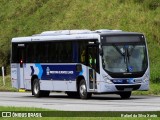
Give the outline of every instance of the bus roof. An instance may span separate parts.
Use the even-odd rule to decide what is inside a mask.
[[[113,30],[105,29],[102,29],[93,31],[89,30],[65,30],[49,31],[45,31],[39,34],[34,35],[25,37],[20,37],[12,38],[12,42],[23,42],[40,41],[46,41],[63,40],[73,40],[90,39],[97,39],[101,36],[99,35],[119,35],[126,34],[124,35],[129,34],[139,34],[141,33],[133,32],[125,32],[121,30]]]

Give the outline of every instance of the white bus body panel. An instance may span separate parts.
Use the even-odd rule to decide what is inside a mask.
[[[20,88],[18,86],[18,74],[17,76],[18,72],[17,68],[18,64],[11,64],[11,77],[12,87],[16,88]]]
[[[11,74],[12,86],[16,88],[20,88],[24,89],[25,88],[24,77],[24,69],[20,67],[20,64],[11,64]]]

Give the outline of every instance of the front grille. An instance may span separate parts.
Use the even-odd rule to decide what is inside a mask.
[[[123,90],[127,88],[131,88],[132,90],[136,90],[140,88],[141,85],[127,85],[129,86],[123,85],[116,85],[117,90]]]

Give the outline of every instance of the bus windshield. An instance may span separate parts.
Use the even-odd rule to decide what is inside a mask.
[[[132,44],[124,45],[117,45],[111,44],[113,45],[102,46],[103,50],[103,65],[104,69],[110,72],[117,73],[126,73],[141,72],[145,70],[146,70],[147,64],[146,52],[145,45],[130,45]]]

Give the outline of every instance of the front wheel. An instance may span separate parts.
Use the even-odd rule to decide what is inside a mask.
[[[127,92],[122,92],[119,94],[121,97],[121,99],[129,99],[131,95],[131,91]]]
[[[81,80],[79,86],[79,94],[81,99],[85,99],[90,98],[92,94],[87,92],[87,87],[85,81],[86,80]]]

